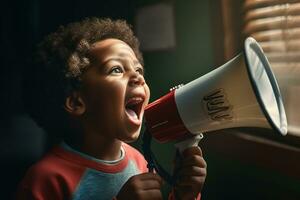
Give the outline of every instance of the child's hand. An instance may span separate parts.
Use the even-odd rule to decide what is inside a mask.
[[[144,173],[142,174],[136,175],[130,178],[123,186],[117,196],[117,200],[126,200],[130,199],[141,200],[163,200],[162,195],[160,190],[162,185],[162,180],[160,176],[156,174],[152,173]]]
[[[179,163],[177,164],[179,164],[178,169],[178,179],[175,185],[174,189],[175,195],[178,199],[182,200],[195,199],[201,191],[205,181],[206,175],[206,163],[203,157],[202,156],[202,152],[200,148],[198,147],[193,147],[187,149],[183,152],[182,157]]]

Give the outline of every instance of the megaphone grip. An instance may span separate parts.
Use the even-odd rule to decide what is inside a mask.
[[[197,135],[196,135],[192,137],[190,137],[186,139],[175,143],[175,146],[179,151],[181,153],[186,149],[190,147],[198,146],[198,144],[203,137],[203,134],[199,134]]]

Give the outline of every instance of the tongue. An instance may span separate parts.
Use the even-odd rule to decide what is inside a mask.
[[[138,119],[138,117],[136,113],[132,110],[127,108],[126,110],[129,116],[133,118],[134,119]]]

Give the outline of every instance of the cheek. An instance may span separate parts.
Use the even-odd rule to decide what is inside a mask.
[[[147,97],[146,102],[148,105],[150,97],[151,94],[150,89],[147,84],[146,86],[145,84],[145,89],[146,99]]]
[[[90,88],[90,89],[87,96],[87,107],[90,112],[96,112],[98,116],[99,115],[102,115],[106,117],[112,114],[112,113],[119,112],[119,111],[124,105],[124,89],[121,84],[111,83],[110,84],[106,84],[98,87]]]

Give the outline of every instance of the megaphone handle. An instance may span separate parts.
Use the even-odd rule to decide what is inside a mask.
[[[179,151],[181,153],[186,149],[190,147],[197,146],[198,146],[198,144],[203,137],[203,134],[198,134],[194,136],[178,142],[174,144],[176,145],[175,146]]]

